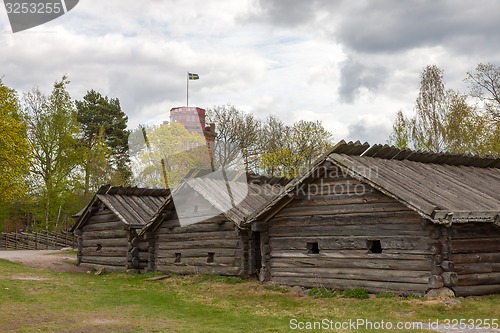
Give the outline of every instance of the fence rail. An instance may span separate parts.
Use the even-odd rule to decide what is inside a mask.
[[[31,233],[21,232],[0,233],[0,250],[20,250],[24,249],[28,250],[60,249],[66,247],[76,247],[77,241],[76,237],[70,231],[55,232],[45,231]]]

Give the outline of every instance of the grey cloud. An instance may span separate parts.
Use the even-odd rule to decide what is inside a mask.
[[[315,1],[291,0],[274,0],[270,1],[266,0],[257,0],[257,11],[249,14],[246,17],[246,21],[268,22],[274,25],[283,26],[295,26],[309,22],[315,19],[317,13],[317,9],[315,5]]]
[[[385,144],[391,132],[391,123],[378,123],[374,124],[365,119],[362,120],[348,125],[348,129],[349,131],[347,139],[353,141],[358,140],[362,142],[367,142],[371,144]]]
[[[387,70],[382,67],[369,67],[351,58],[349,58],[342,63],[340,84],[338,90],[341,101],[349,103],[353,103],[355,100],[359,91],[363,87],[371,91],[377,91],[387,77]]]
[[[259,15],[253,15],[252,19],[272,25],[291,28],[308,23],[316,23],[316,27],[324,34],[330,35],[355,52],[372,53],[391,53],[421,47],[441,45],[465,53],[473,53],[479,50],[498,50],[498,31],[500,31],[500,21],[497,16],[500,11],[500,2],[489,0],[472,3],[464,0],[417,1],[383,0],[356,2],[350,1],[312,0],[308,1],[294,0],[259,0]],[[320,16],[322,21],[317,21]]]
[[[336,33],[338,38],[344,43],[356,51],[369,53],[376,52],[392,52],[424,46],[431,46],[443,44],[454,49],[454,43],[463,36],[471,36],[479,42],[486,36],[495,37],[500,29],[500,21],[497,16],[500,11],[500,3],[492,1],[477,2],[473,5],[468,1],[422,1],[414,2],[386,0],[385,1],[367,2],[365,6],[360,8],[348,7],[343,17]],[[469,37],[469,49],[473,50],[477,44]]]

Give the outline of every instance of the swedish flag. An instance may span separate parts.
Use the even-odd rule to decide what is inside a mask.
[[[188,73],[188,76],[189,80],[197,80],[199,79],[199,75],[194,73]]]

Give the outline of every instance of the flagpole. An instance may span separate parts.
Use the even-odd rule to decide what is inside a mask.
[[[186,106],[189,107],[189,71],[186,76],[187,82],[187,86],[186,101]]]

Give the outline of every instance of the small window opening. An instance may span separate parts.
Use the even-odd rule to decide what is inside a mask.
[[[214,263],[214,257],[215,253],[213,252],[208,252],[207,263]]]
[[[319,254],[320,252],[318,242],[309,242],[311,243],[307,243],[307,250],[308,254]]]
[[[369,251],[369,253],[382,253],[382,248],[380,240],[367,240],[367,247]]]
[[[175,258],[174,263],[180,263],[181,261],[181,253],[175,253]]]
[[[199,206],[197,205],[196,204],[193,208],[193,212],[198,212]]]
[[[96,251],[100,251],[102,249],[102,245],[101,244],[97,244]]]

